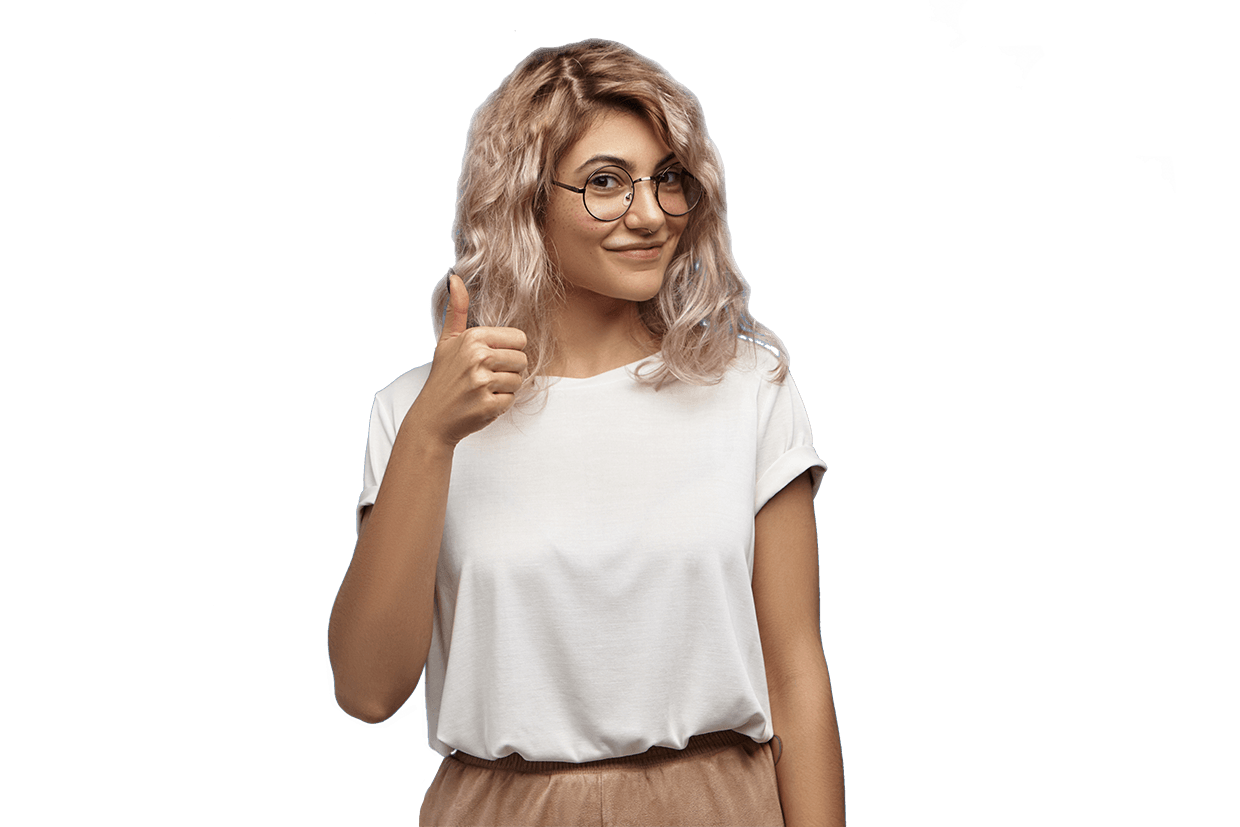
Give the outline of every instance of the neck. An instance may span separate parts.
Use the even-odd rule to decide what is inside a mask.
[[[640,319],[637,302],[612,298],[585,291],[575,290],[570,284],[567,288],[566,301],[554,312],[553,325],[558,347],[558,358],[548,372],[553,376],[583,378],[596,375],[631,363],[654,353],[659,349],[659,342]]]

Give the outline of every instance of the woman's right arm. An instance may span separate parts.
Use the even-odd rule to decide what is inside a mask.
[[[373,723],[387,719],[400,707],[416,687],[429,650],[433,613],[435,579],[454,449],[433,438],[411,420],[412,410],[400,427],[374,506],[365,508],[355,550],[332,611],[329,627],[329,653],[335,678],[335,695],[341,708],[354,717]]]
[[[357,544],[330,616],[329,649],[338,704],[349,714],[372,724],[389,718],[413,693],[428,656],[433,622],[435,578],[445,518],[452,462],[457,442],[487,425],[511,406],[527,364],[524,332],[512,328],[466,327],[469,297],[459,277],[452,275],[449,313],[426,384],[400,425],[374,504],[363,511]]]

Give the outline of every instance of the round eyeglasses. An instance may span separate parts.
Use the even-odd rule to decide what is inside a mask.
[[[555,185],[582,195],[584,206],[591,216],[598,220],[607,222],[621,219],[633,204],[635,183],[653,181],[656,201],[665,214],[675,217],[684,215],[693,209],[701,199],[703,188],[696,178],[679,167],[672,167],[648,177],[633,179],[622,167],[604,166],[593,172],[587,179],[585,187],[580,188],[552,180]]]

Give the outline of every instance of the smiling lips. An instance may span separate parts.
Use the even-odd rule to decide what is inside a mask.
[[[661,253],[662,249],[662,244],[650,246],[631,246],[611,249],[620,255],[631,259],[647,261],[657,259]]]
[[[614,247],[608,248],[614,253],[626,253],[630,250],[641,249],[650,249],[661,246],[667,242],[643,242],[638,244],[625,244],[624,247]]]
[[[636,259],[640,262],[648,262],[659,257],[666,242],[641,242],[623,247],[608,248],[614,253],[618,253],[626,258]]]

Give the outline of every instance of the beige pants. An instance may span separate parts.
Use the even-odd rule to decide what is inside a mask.
[[[638,755],[581,763],[524,761],[518,753],[491,762],[458,751],[445,758],[427,792],[419,816],[422,827],[475,827],[479,825],[537,825],[541,827],[636,825],[717,825],[784,826],[775,771],[777,756],[770,742],[761,744],[732,730],[694,736],[682,751],[658,746]]]

